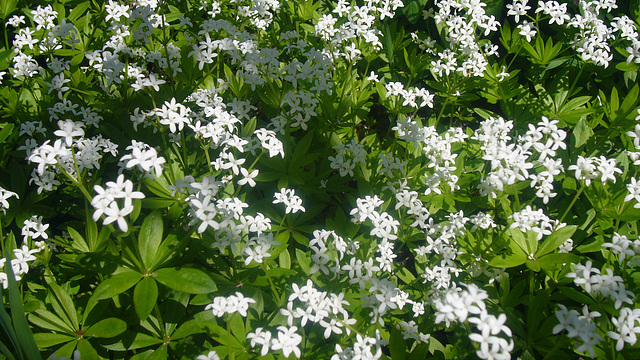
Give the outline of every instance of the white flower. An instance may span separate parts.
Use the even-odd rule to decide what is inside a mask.
[[[294,326],[288,328],[284,326],[278,326],[278,339],[272,339],[271,350],[279,350],[281,349],[285,357],[287,357],[293,352],[297,358],[300,358],[301,352],[298,346],[301,342],[302,336],[296,333],[298,327]]]
[[[246,317],[249,306],[249,304],[256,303],[255,299],[249,298],[245,298],[243,294],[237,291],[235,295],[231,295],[227,297],[218,297],[214,298],[213,303],[206,306],[204,310],[212,310],[213,314],[218,317],[222,316],[226,313],[231,314],[237,312],[243,317]]]
[[[195,359],[198,360],[220,360],[220,358],[216,352],[217,351],[211,351],[206,355],[200,355]]]
[[[257,345],[262,345],[261,356],[266,356],[270,349],[272,336],[271,332],[265,330],[261,327],[257,327],[255,332],[251,332],[247,334],[247,339],[249,339],[252,347],[254,347]]]
[[[128,225],[126,221],[125,216],[129,214],[133,211],[133,205],[126,206],[121,209],[119,208],[117,203],[115,201],[110,203],[108,207],[103,210],[104,214],[107,216],[102,224],[107,225],[116,222],[122,232],[128,232]]]
[[[520,29],[519,34],[527,39],[527,42],[531,42],[533,36],[536,36],[537,32],[537,31],[534,24],[529,22],[525,20],[522,24],[518,25],[517,28]]]
[[[284,203],[286,207],[286,214],[290,213],[295,213],[299,211],[305,212],[305,208],[302,205],[302,199],[294,194],[294,190],[291,189],[281,188],[279,193],[274,193],[275,201],[274,199],[273,204]]]
[[[9,209],[9,204],[7,200],[11,197],[14,196],[19,199],[19,196],[14,192],[7,190],[3,189],[5,188],[0,187],[0,210],[4,213],[2,214],[6,214],[6,210]]]

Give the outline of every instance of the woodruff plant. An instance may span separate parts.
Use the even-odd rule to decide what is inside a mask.
[[[11,312],[25,312],[41,354],[52,358],[203,359],[297,358],[364,359],[482,358],[633,357],[640,328],[640,314],[637,307],[640,201],[638,178],[640,139],[637,74],[640,63],[637,7],[600,0],[483,3],[459,0],[393,0],[280,2],[275,0],[201,1],[140,0],[131,2],[66,0],[26,7],[14,1],[0,1],[5,51],[0,52],[2,83],[0,146],[0,244],[13,258],[0,260],[0,281],[6,289],[10,272],[20,284],[24,311],[11,302]],[[0,349],[8,357],[20,357],[24,348],[15,342]]]

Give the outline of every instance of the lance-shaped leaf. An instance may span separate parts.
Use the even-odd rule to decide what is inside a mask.
[[[138,249],[143,263],[148,271],[150,266],[154,262],[154,258],[162,241],[163,231],[163,222],[161,214],[159,211],[155,211],[146,217],[143,223],[138,236]]]
[[[117,318],[111,317],[102,320],[94,324],[87,329],[84,333],[84,337],[112,338],[123,333],[127,328],[126,322],[122,320]]]
[[[534,257],[539,258],[555,250],[559,247],[570,238],[575,232],[578,226],[574,225],[570,225],[555,230],[552,234],[547,237],[538,249]]]
[[[141,320],[146,320],[153,309],[157,301],[158,295],[158,290],[156,281],[150,277],[144,277],[136,286],[134,290],[133,300],[136,313]]]
[[[217,290],[216,284],[211,277],[201,270],[193,268],[184,267],[178,268],[171,267],[173,268],[163,268],[156,271],[157,275],[155,279],[162,284],[174,290],[191,294],[204,294],[213,292]]]

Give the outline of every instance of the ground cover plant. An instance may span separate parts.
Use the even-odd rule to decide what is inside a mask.
[[[82,359],[468,359],[638,358],[640,268],[640,124],[638,72],[640,65],[640,3],[608,0],[546,1],[396,0],[328,1],[227,0],[35,1],[0,0],[3,47],[0,51],[0,279],[2,294],[0,352],[7,359],[67,358]]]

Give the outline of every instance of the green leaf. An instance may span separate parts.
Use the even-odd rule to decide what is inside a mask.
[[[288,250],[286,249],[280,253],[279,256],[279,261],[280,267],[287,269],[291,269],[291,257]]]
[[[149,198],[142,199],[142,206],[143,208],[154,209],[163,209],[171,206],[177,202],[173,199],[169,199],[157,197],[151,197]]]
[[[2,124],[2,129],[0,132],[0,143],[3,143],[11,134],[12,133],[15,126],[14,124],[10,123],[4,123],[6,124]]]
[[[417,22],[421,15],[427,0],[412,0],[407,3],[406,1],[405,6],[402,10],[405,15],[410,22],[415,24]]]
[[[89,327],[84,334],[85,337],[110,338],[117,336],[123,333],[127,328],[126,322],[122,320],[117,318],[111,317],[102,320]]]
[[[580,119],[578,123],[575,127],[573,131],[573,136],[575,140],[575,147],[578,148],[585,144],[590,137],[594,135],[594,133],[590,126],[585,123],[584,119]]]
[[[187,321],[180,326],[176,331],[171,334],[171,339],[176,340],[181,339],[194,334],[202,332],[203,327],[200,321],[195,319]]]
[[[151,336],[144,333],[136,332],[137,333],[130,332],[126,332],[121,336],[121,340],[115,343],[111,344],[103,344],[102,346],[108,350],[119,351],[133,350],[155,345],[158,345],[163,343],[162,339],[159,339]]]
[[[54,354],[58,357],[63,357],[71,359],[72,357],[73,352],[77,345],[77,341],[73,341],[75,342],[70,342],[60,347],[54,351]]]
[[[47,333],[38,333],[34,334],[34,338],[39,348],[44,349],[57,345],[67,342],[74,341],[77,339],[73,336],[65,334]]]
[[[82,2],[78,4],[76,4],[67,17],[67,19],[71,22],[75,22],[79,17],[83,15],[90,5],[91,3],[87,1],[88,2]]]
[[[416,346],[415,347],[411,352],[408,358],[408,360],[423,360],[427,358],[427,353],[429,349],[428,345],[424,343],[421,344]]]
[[[75,330],[79,329],[78,317],[72,300],[68,293],[55,283],[52,276],[45,276],[45,280],[51,289],[51,293],[53,294],[51,304],[56,314],[71,328]]]
[[[137,272],[128,270],[117,274],[108,279],[105,280],[97,286],[89,300],[86,307],[84,317],[86,319],[91,309],[96,305],[98,301],[105,299],[112,298],[126,291],[137,283],[143,276]]]
[[[172,289],[190,294],[205,294],[215,292],[217,289],[216,285],[212,278],[202,271],[194,268],[183,267],[179,268],[164,268],[160,269],[155,272],[157,275],[155,279],[162,284]]]
[[[514,253],[524,255],[525,257],[532,252],[529,248],[529,242],[527,238],[517,227],[512,229],[508,229],[504,234],[507,235],[506,240],[509,247]]]
[[[235,348],[243,348],[242,344],[234,337],[229,335],[228,331],[222,327],[218,325],[215,321],[203,321],[202,324],[206,329],[206,333],[214,340],[219,343],[223,345]]]
[[[604,244],[604,238],[600,237],[596,237],[596,239],[595,240],[588,244],[583,244],[575,248],[577,249],[575,250],[582,254],[599,251],[602,250],[602,244]]]
[[[444,354],[446,349],[445,348],[441,342],[434,337],[432,336],[429,340],[429,352],[433,355],[437,351],[438,351]]]
[[[74,229],[70,227],[66,227],[70,235],[73,240],[72,247],[82,252],[90,252],[89,246],[87,244],[83,237]]]
[[[632,18],[637,22],[635,23],[640,23],[640,0],[633,0],[629,2],[629,14],[630,12]]]
[[[163,344],[163,345],[156,349],[150,356],[145,359],[147,360],[164,360],[168,358],[167,347],[167,346]]]
[[[542,257],[537,260],[542,268],[546,270],[556,270],[557,265],[566,264],[576,263],[580,261],[580,257],[574,254],[564,253],[553,253]]]
[[[145,320],[149,316],[155,305],[158,297],[158,290],[156,281],[150,277],[145,277],[135,286],[134,291],[133,300],[136,313],[141,320]]]
[[[13,329],[17,338],[19,339],[19,344],[22,352],[27,359],[41,359],[41,357],[26,318],[23,307],[21,294],[20,294],[13,270],[11,266],[4,266],[7,277],[8,285],[9,304],[12,315]],[[6,258],[6,264],[10,264],[9,249],[6,249],[5,260]]]
[[[5,20],[10,16],[17,7],[18,0],[0,0],[0,19],[4,21]]]
[[[86,226],[85,231],[85,236],[88,247],[90,251],[88,252],[92,252],[96,251],[96,246],[98,242],[98,238],[99,234],[97,228],[97,224],[93,221],[91,213],[87,207],[85,210],[85,222]]]
[[[568,298],[582,304],[590,305],[594,304],[594,300],[589,296],[584,293],[568,287],[563,286],[559,286],[558,289],[560,292]]]
[[[536,258],[539,258],[555,250],[567,241],[576,232],[577,226],[575,225],[569,225],[556,230],[552,234],[547,237],[539,248],[535,255]]]
[[[39,309],[34,312],[29,314],[29,321],[33,324],[42,328],[50,330],[57,332],[64,332],[70,334],[74,334],[75,330],[72,328],[55,314],[47,310]]]
[[[309,256],[305,252],[300,249],[296,249],[296,260],[297,264],[301,267],[303,271],[306,275],[310,275],[311,264],[311,260]]]
[[[488,264],[493,267],[504,268],[509,268],[518,266],[524,264],[528,260],[527,257],[521,254],[517,254],[513,253],[515,254],[503,255],[497,256],[490,260]]]
[[[81,354],[81,359],[84,360],[98,360],[102,359],[98,356],[97,352],[89,341],[85,339],[78,341],[77,348],[76,350]]]
[[[143,263],[146,267],[148,271],[150,266],[154,262],[154,258],[162,241],[163,231],[163,221],[161,211],[155,211],[146,217],[143,223],[138,236],[138,249]]]
[[[405,283],[408,284],[412,284],[415,280],[416,279],[412,272],[407,268],[403,266],[396,271],[396,275]]]
[[[9,360],[15,360],[15,358],[9,349],[4,344],[0,342],[0,354],[2,354]]]
[[[640,89],[637,83],[625,97],[617,113],[617,118],[622,119],[624,118],[633,111],[637,102]]]
[[[313,138],[313,132],[308,132],[297,145],[296,145],[292,155],[291,160],[289,164],[289,172],[293,172],[297,168],[303,165],[301,159],[307,154],[312,142]]]
[[[150,179],[145,177],[143,180],[144,183],[151,192],[160,197],[163,198],[173,199],[173,197],[170,192],[164,185],[160,183],[161,179],[162,178],[154,179]]]
[[[241,133],[241,137],[246,138],[246,137],[250,137],[254,132],[256,128],[257,123],[257,119],[256,117],[252,117],[248,122],[244,124]]]
[[[394,328],[390,330],[389,348],[392,360],[404,360],[406,357],[406,350],[407,346],[406,341],[400,331]]]
[[[243,317],[238,313],[233,313],[228,319],[227,324],[228,330],[230,330],[233,335],[242,343],[246,340],[246,333],[244,321]]]

